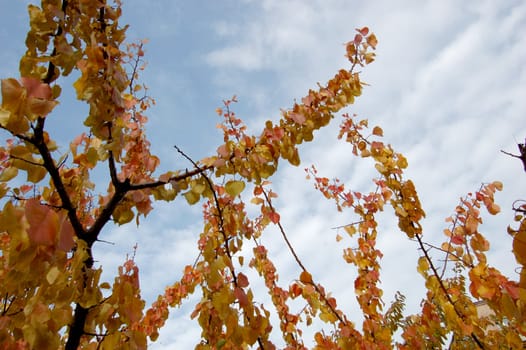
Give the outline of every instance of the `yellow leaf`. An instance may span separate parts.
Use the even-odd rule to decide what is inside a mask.
[[[134,214],[132,210],[130,208],[118,207],[117,208],[113,214],[114,221],[116,222],[120,225],[122,225],[129,222],[134,218]]]
[[[407,160],[403,155],[399,154],[397,154],[397,166],[402,169],[403,169],[407,168],[408,164]]]
[[[255,198],[252,198],[250,202],[253,204],[258,205],[262,204],[264,201],[263,199],[258,197],[253,197]]]
[[[503,187],[503,186],[502,182],[498,181],[494,181],[493,184],[498,191],[502,191]]]
[[[427,271],[429,270],[430,266],[428,261],[426,257],[422,256],[418,259],[417,271],[426,278],[427,276]]]
[[[10,180],[15,177],[18,173],[18,169],[15,167],[9,167],[5,169],[0,173],[0,181],[2,182],[6,182]]]
[[[192,191],[189,191],[185,193],[184,192],[184,196],[187,201],[190,205],[192,205],[198,202],[200,198],[199,194],[196,193]]]
[[[226,183],[225,188],[226,192],[231,196],[234,197],[238,196],[244,189],[246,184],[242,181],[235,180],[231,180]]]
[[[320,315],[320,319],[325,322],[328,323],[333,323],[337,321],[338,320],[335,314],[331,312],[322,312]]]
[[[500,211],[500,206],[494,203],[491,203],[491,204],[487,206],[487,209],[490,214],[495,215],[499,213]]]
[[[1,107],[0,108],[0,125],[4,126],[5,127],[9,121],[10,116],[10,112],[6,110]]]
[[[1,82],[2,107],[7,110],[16,113],[20,111],[21,105],[25,99],[25,90],[18,80],[11,78],[7,79],[3,79]]]
[[[397,206],[396,208],[395,206],[395,211],[397,215],[403,217],[407,217],[408,214],[403,207],[399,206]]]
[[[46,275],[46,279],[47,281],[50,285],[54,283],[59,275],[60,275],[60,271],[59,270],[56,266],[53,266],[48,272]]]
[[[40,182],[46,175],[47,173],[46,169],[40,166],[31,166],[27,171],[27,181],[31,182],[36,183]]]
[[[206,185],[202,183],[196,183],[195,185],[191,186],[191,191],[197,194],[202,194],[206,188]]]
[[[355,234],[356,232],[356,227],[353,225],[346,225],[348,226],[344,226],[345,231],[350,235],[348,236],[351,236]]]

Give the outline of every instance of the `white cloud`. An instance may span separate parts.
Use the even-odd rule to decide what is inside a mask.
[[[489,224],[481,228],[498,251],[489,261],[513,276],[514,257],[510,254],[510,239],[504,228],[510,220],[511,201],[525,192],[525,185],[516,178],[521,171],[519,162],[505,157],[499,152],[500,148],[514,147],[512,135],[518,135],[520,141],[526,133],[523,120],[525,87],[523,62],[526,54],[523,36],[526,5],[516,2],[510,7],[490,0],[482,4],[450,1],[377,3],[351,10],[335,6],[338,1],[302,4],[302,12],[295,18],[295,2],[270,2],[263,2],[260,15],[238,30],[240,34],[208,56],[209,63],[221,71],[250,70],[268,70],[280,78],[278,86],[268,87],[270,96],[276,96],[269,90],[276,89],[285,96],[297,97],[311,87],[316,80],[341,66],[342,61],[334,58],[343,55],[342,23],[348,26],[347,41],[360,18],[377,33],[380,41],[377,62],[364,69],[366,80],[371,83],[353,109],[385,127],[386,140],[408,156],[410,164],[408,175],[415,180],[428,216],[424,224],[431,242],[440,242],[445,218],[453,213],[460,197],[477,189],[480,183],[499,179],[505,181],[505,191],[496,197],[506,212],[497,217],[484,217]],[[339,253],[322,259],[316,254],[327,238],[336,235],[329,229],[346,218],[330,214],[332,209],[319,203],[313,208],[312,201],[320,201],[302,181],[302,170],[285,169],[275,180],[286,225],[305,259],[316,256],[315,274],[321,274],[336,293],[342,292],[341,272],[344,268]],[[423,280],[415,273],[416,245],[403,238],[394,223],[389,221],[378,243],[385,252],[382,280],[387,302],[398,288],[406,293],[412,312],[423,295]],[[331,132],[322,132],[316,144],[302,146],[305,165],[316,162],[324,175],[340,177],[357,189],[366,185],[371,173],[355,165],[360,160],[349,160],[350,149],[328,138]],[[267,118],[275,113],[276,104],[269,97],[259,113]],[[236,81],[247,93],[239,95],[242,100],[259,81]],[[233,46],[237,54],[226,54],[218,61],[218,55],[231,52]],[[305,46],[297,44],[302,32]],[[279,257],[278,263],[287,264],[283,258]],[[318,24],[323,20],[327,24],[322,27]],[[244,65],[250,59],[253,65]]]

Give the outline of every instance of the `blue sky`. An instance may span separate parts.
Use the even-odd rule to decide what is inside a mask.
[[[344,57],[344,43],[352,39],[356,27],[369,26],[379,39],[376,62],[363,69],[363,79],[370,84],[349,111],[383,127],[386,142],[407,156],[409,163],[408,175],[415,183],[427,216],[424,226],[427,241],[440,243],[445,218],[451,214],[460,197],[479,188],[481,182],[502,180],[505,190],[496,196],[504,212],[496,217],[488,217],[482,229],[492,244],[491,262],[511,276],[516,266],[506,228],[512,217],[510,209],[513,200],[526,197],[526,184],[520,162],[501,153],[501,149],[516,153],[516,144],[526,137],[524,117],[526,110],[526,3],[520,0],[428,0],[376,1],[326,0],[153,1],[123,0],[124,16],[122,22],[131,24],[128,34],[130,39],[149,39],[146,50],[147,69],[141,77],[158,103],[149,112],[150,121],[147,127],[154,153],[160,157],[162,170],[191,167],[172,148],[176,144],[196,160],[213,154],[222,137],[215,127],[218,120],[214,110],[235,93],[240,102],[234,106],[236,113],[244,119],[252,132],[258,134],[265,120],[278,118],[280,109],[289,107],[318,82],[324,83],[340,68],[349,66]],[[338,177],[354,189],[365,191],[371,189],[372,163],[351,158],[349,146],[336,140],[337,124],[335,120],[334,125],[316,134],[315,143],[301,146],[303,164],[298,169],[283,164],[272,182],[280,196],[275,203],[281,213],[283,223],[304,262],[337,298],[346,311],[356,310],[353,294],[353,273],[340,257],[345,243],[335,243],[336,231],[330,228],[353,221],[349,213],[337,214],[333,204],[324,200],[305,179],[303,168],[315,164],[326,177]],[[200,231],[200,206],[188,207],[185,200],[160,205],[136,228],[133,224],[106,230],[102,239],[113,242],[96,248],[96,258],[104,266],[106,278],[111,280],[118,264],[138,245],[136,259],[140,267],[144,297],[150,302],[168,284],[179,278],[181,268],[195,259],[195,239]],[[382,278],[387,303],[399,289],[408,297],[408,311],[415,311],[423,294],[423,279],[416,273],[417,245],[405,239],[387,214],[383,219],[379,243],[385,254]],[[24,51],[23,44],[27,27],[27,1],[0,0],[2,10],[0,14],[0,77],[17,77],[18,58]],[[187,318],[193,307],[191,299],[187,305],[174,311],[154,349],[192,348],[200,335],[197,323]],[[280,280],[284,286],[299,274],[299,269],[272,228],[263,239],[281,269]],[[59,129],[55,135],[66,150],[73,125],[84,117],[83,106],[63,100],[54,118]]]

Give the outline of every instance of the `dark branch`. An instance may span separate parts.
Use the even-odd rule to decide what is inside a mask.
[[[517,155],[501,150],[501,152],[512,157],[520,159],[522,161],[524,170],[526,173],[526,139],[524,144],[519,143],[517,144],[520,154],[521,155]]]
[[[67,212],[69,220],[77,235],[81,239],[86,239],[86,234],[85,230],[77,216],[75,208],[63,183],[57,166],[56,166],[50,151],[45,141],[43,129],[44,121],[43,123],[44,118],[39,118],[34,135],[30,140],[30,141],[38,150],[42,158],[43,162],[42,166],[44,166],[50,176],[53,183],[62,202],[62,206]]]

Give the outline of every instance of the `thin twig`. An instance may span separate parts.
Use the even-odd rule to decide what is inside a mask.
[[[299,258],[295,250],[290,242],[280,221],[278,221],[277,225],[287,246],[297,263],[303,271],[308,273],[308,271],[302,262]],[[319,296],[323,299],[324,303],[328,306],[332,313],[337,317],[339,321],[345,325],[347,325],[347,321],[343,319],[337,311],[326,298],[325,294],[316,283],[312,282],[311,284],[315,289]],[[272,211],[275,212],[269,197],[265,190],[261,191],[264,195],[267,203]]]

